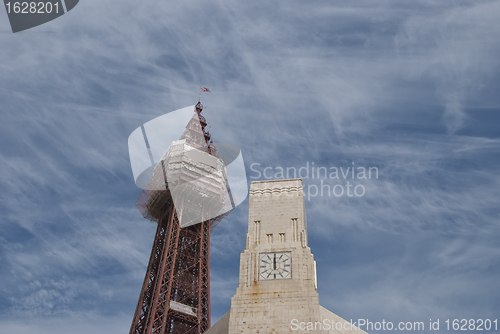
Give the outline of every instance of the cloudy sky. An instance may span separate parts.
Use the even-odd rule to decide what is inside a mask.
[[[134,203],[141,190],[135,186],[128,156],[127,138],[134,129],[155,117],[196,103],[200,84],[213,90],[202,98],[215,140],[241,146],[249,181],[255,180],[265,167],[272,178],[278,167],[377,167],[378,179],[304,179],[310,245],[318,266],[320,304],[346,319],[367,318],[374,321],[426,321],[430,319],[497,319],[500,315],[500,211],[498,206],[500,195],[500,93],[500,1],[429,0],[423,1],[180,1],[82,0],[70,13],[38,27],[12,35],[5,10],[0,9],[0,327],[4,333],[83,334],[128,333],[147,264],[156,226],[142,218]],[[238,282],[239,254],[244,248],[249,200],[244,201],[216,230],[211,245],[212,324],[228,310]],[[329,186],[351,184],[364,186],[365,196],[311,196],[322,181]]]

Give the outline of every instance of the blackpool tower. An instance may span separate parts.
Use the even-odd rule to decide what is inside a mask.
[[[136,204],[144,217],[157,223],[157,228],[147,270],[130,330],[129,334],[204,333],[210,326],[210,287],[209,260],[210,232],[217,224],[235,206],[227,180],[227,169],[223,160],[217,156],[215,146],[207,129],[207,122],[202,114],[203,106],[199,101],[181,138],[173,142],[154,168],[151,180],[139,197]],[[223,210],[229,204],[230,209]]]

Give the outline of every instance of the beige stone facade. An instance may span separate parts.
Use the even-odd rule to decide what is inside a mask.
[[[344,320],[320,306],[317,290],[316,265],[307,240],[307,221],[301,179],[295,179],[252,182],[250,189],[248,231],[245,250],[240,255],[239,286],[231,301],[231,310],[206,332],[207,334],[274,333],[365,333],[349,324],[343,325],[341,330],[328,330],[332,320],[343,323]],[[316,330],[307,330],[307,323],[316,325]],[[301,323],[304,330],[299,329]]]

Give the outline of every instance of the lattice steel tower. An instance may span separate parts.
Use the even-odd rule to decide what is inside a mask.
[[[218,158],[210,134],[206,129],[207,122],[201,114],[203,107],[199,101],[184,133],[178,141],[173,142],[159,163],[155,166],[152,179],[137,201],[137,206],[145,218],[157,222],[157,229],[148,267],[129,334],[172,333],[204,333],[210,326],[210,286],[209,263],[210,231],[228,212],[218,216],[229,200],[234,209],[234,204],[227,180],[226,167],[222,159]]]

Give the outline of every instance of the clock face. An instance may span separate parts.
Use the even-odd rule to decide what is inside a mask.
[[[263,253],[259,254],[259,280],[286,279],[291,279],[291,252],[280,252],[278,253]]]

